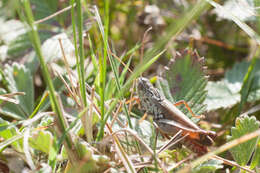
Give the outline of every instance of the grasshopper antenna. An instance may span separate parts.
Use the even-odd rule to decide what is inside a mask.
[[[144,46],[147,42],[148,41],[147,36],[148,36],[148,32],[152,30],[152,27],[149,27],[145,32],[141,43],[141,47],[140,58],[141,64],[143,62],[144,48]]]
[[[133,73],[133,71],[128,67],[127,66],[119,57],[109,50],[108,50],[110,54],[114,57],[126,68],[127,68],[130,73]]]
[[[144,50],[144,46],[147,42],[148,32],[152,30],[152,27],[149,27],[145,32],[143,36],[141,44],[140,57],[140,61],[142,64],[143,60]],[[112,50],[108,50],[110,54],[118,60],[124,67],[128,69],[128,71],[132,74],[133,72],[119,57],[112,52],[110,51]],[[133,97],[133,93],[132,91],[130,99],[129,112],[130,112],[132,106],[131,101],[132,100],[136,100]],[[135,89],[136,84],[136,80],[134,80],[133,85]],[[140,76],[142,77],[142,73]]]
[[[140,56],[140,60],[141,64],[143,62],[144,46],[147,42],[147,38],[148,32],[152,30],[152,27],[150,27],[145,31],[141,44],[141,49]],[[110,54],[118,60],[123,66],[127,68],[130,73],[133,73],[133,71],[128,67],[127,66],[119,57],[109,50],[108,50]]]
[[[126,68],[127,68],[127,69],[132,75],[133,71],[119,58],[119,57],[109,50],[109,53],[114,57]],[[133,106],[132,104],[132,100],[136,100],[135,99],[133,96],[133,92],[131,92],[131,96],[129,102],[129,107],[128,112],[130,113]],[[136,84],[136,80],[134,80],[134,82],[133,86],[137,85]]]

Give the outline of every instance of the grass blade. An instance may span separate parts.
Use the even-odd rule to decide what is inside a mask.
[[[65,132],[66,127],[65,124],[63,117],[63,114],[57,98],[55,94],[55,90],[49,73],[48,70],[47,65],[42,54],[41,48],[41,44],[39,36],[37,31],[37,27],[34,24],[34,20],[29,0],[24,0],[23,3],[28,22],[29,25],[31,30],[30,37],[32,41],[34,48],[39,59],[42,70],[43,76],[46,83],[48,87],[50,96],[51,104],[52,109],[53,109],[56,114],[58,121],[59,124],[62,131]],[[67,148],[72,148],[73,144],[72,140],[67,136],[66,135],[65,140],[66,144],[68,145],[64,145],[69,147]],[[73,165],[73,160],[72,163]]]

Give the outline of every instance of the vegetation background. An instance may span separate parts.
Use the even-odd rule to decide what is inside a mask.
[[[157,0],[129,1],[113,0],[109,1],[79,0],[1,0],[0,6],[0,172],[157,172],[234,172],[238,171],[259,172],[260,166],[259,115],[260,105],[260,63],[259,58],[260,32],[260,0],[228,0],[224,1],[202,0]],[[169,101],[186,100],[195,114],[204,114],[207,118],[198,122],[197,118],[191,118],[204,129],[216,131],[217,135],[214,146],[209,147],[209,153],[199,157],[185,146],[157,153],[157,149],[169,140],[160,135],[156,139],[156,131],[150,118],[139,122],[144,113],[132,98],[136,96],[135,80],[141,75],[147,77]],[[182,107],[178,107],[189,117],[189,113]],[[175,63],[167,63],[176,56]],[[162,67],[168,64],[168,72]],[[183,53],[184,49],[189,50],[188,54]]]

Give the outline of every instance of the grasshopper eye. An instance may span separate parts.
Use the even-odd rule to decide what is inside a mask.
[[[161,101],[162,100],[162,96],[161,95],[157,89],[154,89],[149,91],[151,96],[150,97],[158,101]]]
[[[153,93],[151,90],[147,90],[146,95],[146,96],[150,98],[153,97],[154,94]]]

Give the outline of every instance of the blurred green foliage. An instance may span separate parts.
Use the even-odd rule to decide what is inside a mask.
[[[9,162],[5,152],[9,147],[15,152],[22,152],[23,158],[31,168],[34,163],[40,172],[68,172],[88,168],[88,172],[101,172],[111,167],[115,170],[133,171],[133,162],[143,162],[145,158],[142,144],[125,133],[123,138],[114,138],[112,143],[106,123],[112,126],[111,131],[123,130],[128,125],[134,135],[138,135],[150,147],[154,147],[155,133],[150,121],[138,122],[142,114],[137,106],[124,103],[125,99],[129,99],[135,94],[134,79],[141,75],[157,80],[156,85],[171,102],[186,100],[196,114],[205,114],[209,123],[204,123],[205,128],[213,129],[221,134],[216,141],[216,147],[226,142],[229,134],[231,139],[236,139],[259,128],[260,74],[259,70],[260,0],[229,0],[225,1],[201,0],[196,1],[180,0],[110,1],[77,0],[78,7],[71,6],[72,0],[30,0],[31,8],[34,18],[34,26],[39,35],[42,54],[55,87],[60,109],[67,123],[66,128],[60,131],[59,122],[52,116],[53,106],[48,97],[49,89],[45,82],[46,75],[40,70],[44,67],[39,61],[39,52],[34,50],[37,44],[28,24],[29,19],[26,15],[22,1],[14,0],[1,0],[0,5],[0,132],[1,161]],[[231,149],[231,154],[236,162],[245,166],[252,156],[251,168],[259,169],[259,142],[255,139]],[[194,172],[213,172],[224,167],[220,161],[211,160],[195,168]],[[168,72],[163,69],[170,59],[179,55],[177,51],[181,52],[186,48],[197,51],[199,55],[195,61],[183,55],[168,67]],[[162,160],[174,166],[185,154],[178,150],[176,156],[168,160],[163,155]],[[71,133],[73,137],[72,147],[64,149],[63,137]],[[109,152],[102,154],[97,146],[111,143]],[[70,153],[74,153],[82,160],[76,166],[71,162]],[[145,167],[142,172],[148,172],[157,168],[159,164],[156,160],[154,165]],[[238,117],[243,112],[255,115],[251,117]],[[84,63],[77,63],[78,51]],[[26,95],[5,95],[22,91]],[[165,139],[159,136],[158,146],[162,145]],[[201,56],[205,58],[205,64],[199,64]],[[8,102],[9,97],[14,99],[19,103]],[[115,112],[119,113],[118,120],[114,120]],[[137,154],[139,159],[132,159],[132,154]],[[159,75],[164,78],[152,78]],[[31,136],[27,137],[27,128]],[[83,23],[81,32],[81,18]],[[8,165],[10,170],[15,169]],[[89,119],[84,119],[85,114]],[[83,88],[87,88],[86,94]]]

